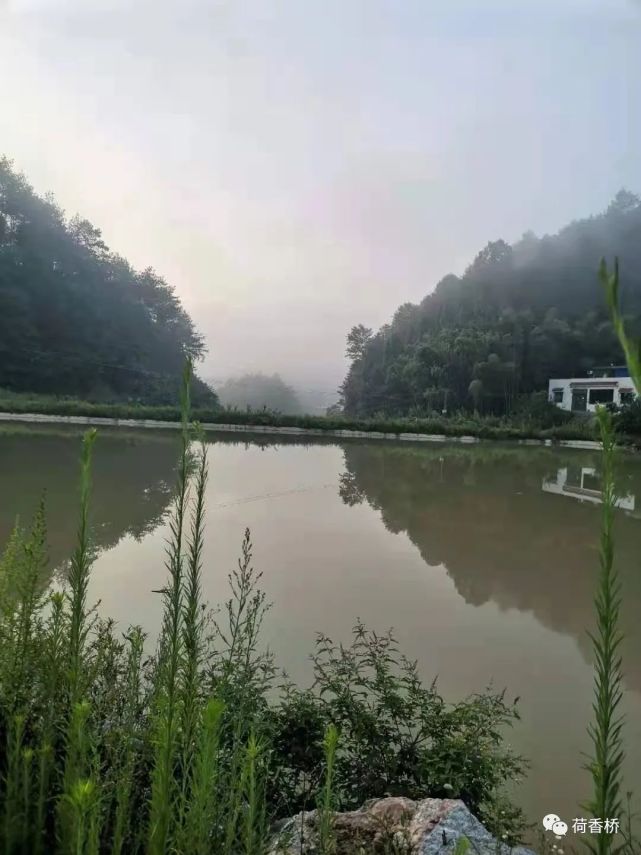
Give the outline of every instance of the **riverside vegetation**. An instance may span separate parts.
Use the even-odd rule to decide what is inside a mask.
[[[599,430],[595,420],[575,417],[549,403],[544,392],[523,398],[520,409],[508,416],[499,416],[461,411],[450,415],[432,414],[391,417],[382,413],[372,417],[358,418],[341,414],[319,415],[292,415],[266,409],[256,410],[218,407],[214,409],[194,408],[192,415],[199,423],[269,427],[291,427],[322,431],[345,430],[399,434],[415,433],[444,435],[452,437],[473,436],[485,439],[599,440]],[[0,388],[0,413],[31,414],[168,421],[177,423],[181,418],[180,407],[121,403],[96,403],[70,398],[24,393],[16,394]],[[635,402],[613,412],[613,424],[620,442],[635,445],[641,436],[641,403]]]
[[[96,431],[87,432],[82,447],[78,533],[65,591],[42,590],[46,556],[46,526],[43,502],[27,532],[17,523],[0,561],[0,753],[3,852],[263,853],[272,820],[318,805],[321,852],[333,853],[332,813],[386,793],[461,797],[500,838],[514,843],[523,833],[523,817],[501,794],[502,786],[525,772],[525,762],[503,743],[505,727],[518,718],[517,708],[492,690],[453,705],[445,704],[435,685],[421,686],[415,666],[399,653],[392,634],[378,635],[357,623],[349,648],[320,635],[313,657],[315,684],[307,691],[278,680],[274,662],[259,646],[260,627],[268,606],[252,565],[250,532],[246,533],[237,569],[230,575],[231,597],[219,614],[209,615],[201,596],[204,496],[208,474],[206,446],[189,425],[189,368],[183,386],[181,443],[167,554],[168,584],[161,590],[163,621],[157,650],[147,657],[142,628],[133,626],[120,638],[112,622],[99,619],[87,600],[92,558],[90,517],[91,463]],[[601,834],[584,841],[598,855],[639,853],[621,791],[622,723],[616,714],[622,693],[619,618],[621,592],[614,561],[614,435],[611,415],[601,410],[598,421],[603,447],[601,571],[596,599],[594,722],[590,732],[594,751],[588,763],[595,787],[586,808],[592,816],[627,816],[621,839]],[[611,276],[602,270],[616,321],[618,270]],[[641,367],[630,359],[631,374],[641,389]],[[627,343],[622,325],[616,330]]]

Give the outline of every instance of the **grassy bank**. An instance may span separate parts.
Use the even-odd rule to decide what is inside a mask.
[[[342,416],[286,415],[267,411],[251,412],[227,409],[213,410],[193,409],[193,419],[202,423],[305,428],[317,430],[353,430],[366,432],[439,434],[452,437],[473,436],[485,439],[525,439],[598,440],[598,430],[592,421],[573,419],[563,424],[550,426],[534,418],[504,418],[466,414],[415,418],[393,418],[383,417],[364,419]],[[0,412],[69,416],[79,416],[180,422],[180,407],[163,407],[116,403],[94,403],[73,399],[3,393],[0,389]]]

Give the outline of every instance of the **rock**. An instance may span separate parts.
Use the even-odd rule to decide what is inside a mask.
[[[390,852],[401,855],[454,855],[459,839],[466,837],[469,842],[468,855],[536,855],[533,851],[524,847],[510,847],[496,840],[460,800],[448,799],[427,799],[416,801],[402,797],[390,797],[367,802],[358,810],[334,814],[333,833],[336,844],[335,855],[383,855]],[[319,855],[317,831],[318,812],[314,810],[301,813],[280,823],[272,838],[269,855]]]

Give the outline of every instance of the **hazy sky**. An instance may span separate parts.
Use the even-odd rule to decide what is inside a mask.
[[[202,373],[219,377],[249,370],[279,371],[286,379],[304,385],[337,384],[344,375],[344,335],[355,322],[379,327],[402,301],[419,301],[447,271],[460,272],[489,239],[515,240],[529,227],[539,234],[555,230],[570,219],[603,209],[621,186],[641,192],[641,3],[632,0],[133,0],[0,0],[0,147],[30,179],[39,192],[52,191],[69,215],[78,211],[101,227],[108,243],[140,267],[152,265],[172,282],[207,339],[210,351]]]

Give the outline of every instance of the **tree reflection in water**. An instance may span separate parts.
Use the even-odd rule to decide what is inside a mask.
[[[340,495],[347,505],[365,502],[378,511],[388,531],[407,533],[428,565],[443,565],[466,603],[479,606],[491,600],[502,608],[531,612],[544,626],[575,637],[587,662],[591,655],[587,632],[593,625],[593,599],[598,568],[599,518],[599,452],[498,446],[453,447],[363,445],[345,445],[345,471],[341,478]],[[616,523],[616,555],[623,587],[624,664],[628,688],[641,692],[641,626],[637,618],[641,603],[641,575],[639,564],[641,522],[637,508],[641,493],[641,459],[622,453],[618,462],[617,489],[620,500]]]

